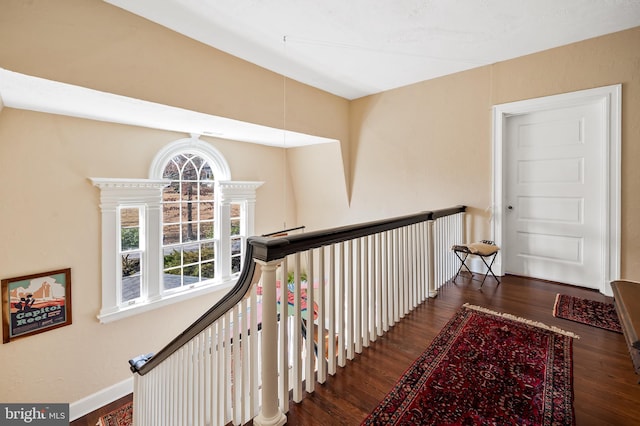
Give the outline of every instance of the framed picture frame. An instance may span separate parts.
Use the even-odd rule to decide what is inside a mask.
[[[62,269],[7,279],[2,279],[1,284],[3,343],[8,343],[16,339],[40,333],[72,324],[71,275],[71,268]]]

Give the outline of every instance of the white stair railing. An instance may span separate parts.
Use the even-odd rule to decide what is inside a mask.
[[[166,425],[186,426],[244,424],[251,420],[257,425],[277,425],[285,423],[290,401],[298,402],[340,368],[345,366],[380,336],[429,297],[434,297],[441,285],[455,275],[457,263],[449,248],[464,241],[464,206],[452,209],[368,224],[362,228],[348,227],[275,239],[256,237],[249,240],[255,247],[247,252],[261,267],[261,279],[258,285],[249,285],[253,271],[243,271],[245,286],[235,286],[230,295],[204,315],[201,319],[150,360],[137,366],[134,387],[134,422],[135,426]]]
[[[256,315],[252,315],[258,305],[255,285],[249,296],[171,355],[162,363],[144,376],[136,375],[134,389],[134,425],[207,425],[244,424],[258,415],[260,404],[259,382],[261,333],[250,331],[258,329]]]

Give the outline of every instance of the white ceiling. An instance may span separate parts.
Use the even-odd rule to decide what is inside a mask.
[[[299,81],[349,99],[353,99],[390,89],[626,29],[640,25],[640,0],[271,0],[104,0],[110,3],[221,50]]]
[[[640,0],[270,0],[104,0],[110,3],[226,52],[291,78],[348,99],[352,99],[433,78],[555,47],[640,25]],[[0,107],[4,106],[91,119],[284,147],[290,147],[331,142],[335,140],[271,128],[28,76],[0,68]]]

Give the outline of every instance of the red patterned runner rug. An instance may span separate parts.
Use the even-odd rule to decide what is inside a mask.
[[[579,336],[559,329],[472,305],[465,304],[438,334],[426,350],[402,376],[394,388],[364,421],[363,425],[525,425],[574,425],[572,359],[572,339]]]
[[[133,423],[133,409],[132,404],[133,403],[129,402],[124,405],[101,417],[98,422],[96,426],[131,426]]]
[[[557,294],[554,306],[553,315],[556,317],[569,320],[612,331],[622,333],[622,329],[615,308],[614,304],[560,294]]]

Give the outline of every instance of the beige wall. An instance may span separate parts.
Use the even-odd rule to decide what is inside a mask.
[[[96,318],[101,306],[101,256],[99,190],[91,185],[89,177],[146,178],[154,155],[165,145],[188,135],[5,108],[0,111],[0,178],[6,183],[0,186],[0,279],[68,267],[72,269],[73,325],[0,345],[0,361],[5,365],[0,383],[0,402],[74,402],[130,377],[127,360],[140,354],[157,351],[219,299],[220,292],[107,324],[100,324]],[[280,127],[346,141],[348,134],[348,101],[294,81],[286,81],[286,124],[283,77],[179,35],[98,0],[23,1],[7,0],[0,7],[0,67],[8,70],[273,127]],[[204,137],[227,158],[234,180],[265,181],[257,192],[256,233],[265,233],[296,225],[296,203],[286,150]],[[340,171],[345,188],[343,154],[333,157],[333,167]]]
[[[491,163],[489,91],[482,83],[490,74],[486,67],[448,77],[429,81],[361,99],[352,103],[351,113],[352,207],[355,222],[367,218],[377,218],[448,207],[460,204],[469,205],[478,227],[489,220],[483,209],[489,208],[491,189]]]
[[[635,166],[640,156],[640,26],[630,30],[444,77],[359,99],[351,103],[351,197],[350,222],[462,204],[469,205],[473,217],[469,219],[470,228],[468,238],[472,240],[489,237],[490,231],[492,124],[492,106],[497,104],[622,83],[622,278],[640,279],[640,167]]]
[[[265,180],[258,192],[256,232],[266,232],[287,225],[305,224],[312,229],[461,204],[470,205],[470,238],[486,237],[489,231],[491,191],[491,108],[494,104],[611,84],[623,83],[623,277],[640,279],[639,173],[634,161],[640,157],[640,28],[425,82],[349,102],[316,89],[286,80],[286,128],[338,139],[342,144],[286,150],[207,138],[229,160],[234,180]],[[4,278],[64,267],[72,267],[74,325],[0,346],[0,359],[5,367],[0,382],[0,402],[73,402],[129,377],[126,361],[133,356],[157,349],[212,304],[218,295],[181,303],[102,326],[95,317],[100,307],[100,237],[99,192],[89,184],[88,177],[146,177],[152,157],[162,146],[185,135],[4,108],[0,113],[0,221],[0,272]],[[0,40],[12,40],[0,45],[0,68],[278,128],[284,124],[283,77],[247,63],[96,0],[5,0],[0,7]]]
[[[640,280],[640,206],[640,168],[636,165],[640,157],[640,26],[630,30],[621,32],[514,60],[500,63],[493,67],[493,77],[492,82],[494,103],[503,103],[516,100],[622,83],[622,253],[621,278]]]
[[[73,402],[130,377],[127,360],[140,354],[157,351],[211,306],[224,293],[218,292],[107,324],[100,324],[96,318],[101,306],[100,227],[99,190],[92,185],[87,177],[113,177],[146,178],[153,155],[164,145],[185,135],[5,108],[0,115],[0,170],[4,184],[0,186],[0,216],[2,223],[0,230],[0,268],[2,279],[68,267],[72,269],[73,325],[22,339],[0,346],[0,358],[5,366],[0,387],[0,400],[10,402],[28,401]],[[258,233],[280,229],[285,206],[272,200],[280,199],[285,182],[282,172],[286,167],[283,149],[209,139],[229,161],[234,179],[266,181],[257,193],[257,206],[261,210],[255,225]]]

